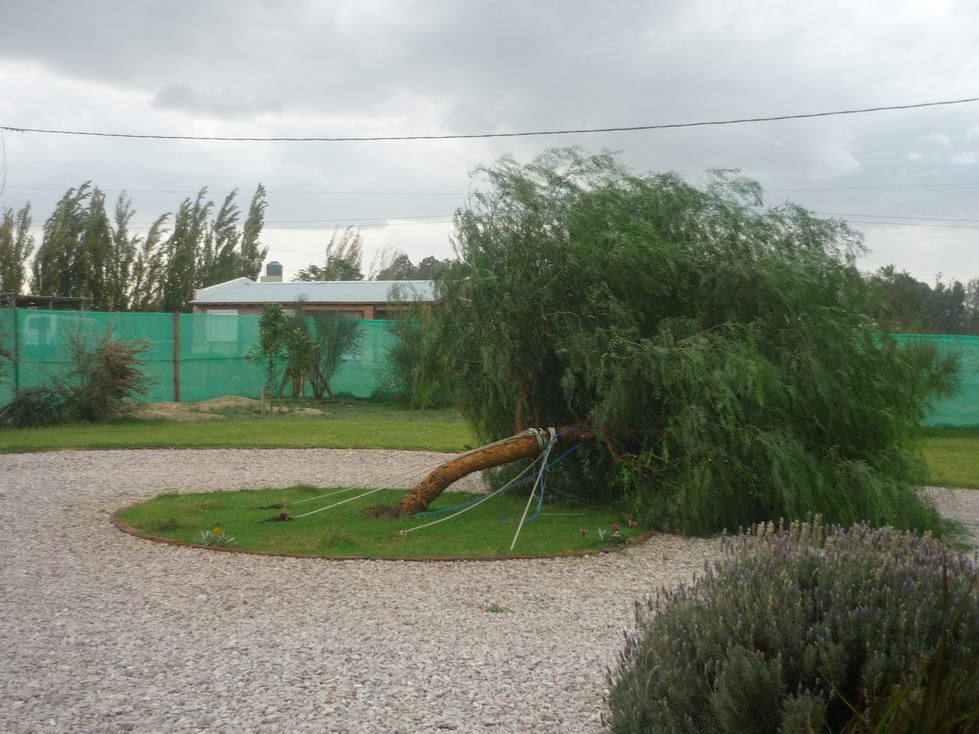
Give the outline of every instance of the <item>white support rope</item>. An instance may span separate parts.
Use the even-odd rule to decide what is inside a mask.
[[[376,489],[370,490],[361,495],[344,500],[322,508],[319,508],[303,514],[295,516],[291,519],[295,520],[330,509],[343,504],[369,496],[369,495],[389,488],[390,487],[381,487]]]
[[[539,457],[541,460],[541,465],[529,497],[519,524],[510,547],[511,554],[514,549],[522,528],[526,519],[530,507],[547,467],[547,460],[555,441],[556,431],[554,427],[548,427],[548,442],[542,453]]]
[[[300,504],[330,497],[346,492],[351,491],[356,488],[350,487],[344,487],[331,492],[320,495],[314,497],[297,500],[293,502],[288,501],[284,501],[283,504],[289,506],[289,507]]]
[[[402,483],[397,479],[406,479],[430,473],[447,464],[469,455],[510,441],[525,435],[532,435],[537,439],[539,447],[544,451],[543,430],[532,428],[523,432],[468,451],[461,454],[457,454],[433,467],[418,470],[409,474],[404,474],[400,470],[383,478],[384,485],[366,492],[358,497],[354,497],[295,516],[291,519],[299,519],[370,495],[381,490],[394,488],[395,484]],[[291,504],[299,504],[317,499],[321,499],[348,491],[353,488],[345,488],[337,491],[324,494],[317,497],[299,500]],[[468,507],[459,512],[437,521],[402,532],[408,532],[441,522],[464,512]],[[512,481],[519,480],[541,457],[540,455]],[[491,494],[469,507],[474,507],[502,491],[502,489]],[[549,441],[553,442],[554,428],[548,429],[550,437]],[[509,484],[503,488],[508,488]]]
[[[408,474],[404,474],[402,469],[389,474],[383,475],[381,479],[377,480],[371,483],[380,483],[384,484],[384,488],[393,488],[395,484],[400,484],[400,481],[394,481],[400,479],[409,480],[429,473],[442,464],[441,463],[433,467],[427,466],[416,470]],[[306,498],[292,502],[286,502],[290,506],[325,498],[345,491],[349,491],[356,488],[348,487],[309,498]]]

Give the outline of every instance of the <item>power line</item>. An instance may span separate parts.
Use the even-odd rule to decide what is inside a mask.
[[[314,194],[319,195],[389,196],[465,196],[468,192],[422,191],[379,191],[313,190],[289,190],[267,189],[266,194],[285,195]],[[102,192],[149,193],[176,194],[188,196],[187,190],[108,188],[98,187]],[[38,191],[66,191],[73,186],[52,187],[9,186],[9,190]]]
[[[800,192],[842,191],[889,189],[931,188],[944,187],[968,187],[979,186],[979,182],[961,182],[957,183],[906,184],[898,185],[873,185],[829,187],[790,188],[764,189],[765,193]]]
[[[353,222],[355,227],[360,223],[378,222],[383,223],[393,220],[442,220],[451,221],[455,215],[451,214],[407,216],[397,216],[350,218],[306,219],[284,220],[265,220],[263,225],[286,224],[324,224],[328,226],[341,225]],[[148,225],[153,223],[144,221],[139,221],[132,224]]]
[[[360,220],[348,225],[358,229],[367,229],[387,227],[413,226],[431,224],[451,224],[454,220],[450,217],[442,219],[427,219],[419,221],[389,221],[367,222]],[[296,224],[282,225],[266,222],[263,229],[290,230],[304,230],[331,229],[336,226],[344,226],[331,224]],[[131,229],[146,230],[150,229],[150,223],[144,222],[131,222]]]
[[[916,220],[946,222],[963,222],[979,224],[979,219],[968,219],[944,217],[900,216],[902,215],[876,214],[842,213],[820,212],[812,212],[821,216],[845,217],[863,217],[881,219]]]
[[[436,140],[522,137],[639,131],[727,125],[851,115],[885,111],[905,110],[941,106],[955,105],[979,101],[979,97],[952,100],[860,108],[821,112],[694,122],[669,123],[629,126],[493,133],[430,135],[345,137],[256,137],[200,136],[125,133],[32,128],[4,125],[0,125],[0,130],[16,132],[117,138],[227,142],[366,142]]]

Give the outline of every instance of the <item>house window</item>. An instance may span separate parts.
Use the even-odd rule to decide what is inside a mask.
[[[324,309],[316,311],[317,314],[321,314],[328,317],[346,319],[364,319],[364,314],[362,310],[346,310]]]

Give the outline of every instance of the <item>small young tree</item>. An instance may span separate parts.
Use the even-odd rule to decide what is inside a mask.
[[[359,355],[363,338],[363,329],[358,320],[333,318],[329,314],[321,312],[310,312],[310,336],[315,346],[315,354],[310,373],[310,381],[316,400],[324,400],[324,392],[331,398],[335,397],[330,382],[345,357],[355,357]]]
[[[315,369],[318,353],[318,345],[310,338],[305,327],[288,328],[286,335],[285,348],[286,366],[283,381],[280,385],[279,394],[281,396],[287,382],[291,379],[299,386],[299,396],[302,396],[306,375],[312,377],[315,373]]]
[[[287,354],[286,344],[288,336],[288,330],[286,318],[282,306],[278,304],[270,304],[265,306],[263,315],[260,321],[260,331],[259,342],[246,354],[246,359],[263,367],[265,376],[265,382],[263,388],[264,395],[269,401],[271,411],[276,390],[277,378],[281,369],[281,365]]]

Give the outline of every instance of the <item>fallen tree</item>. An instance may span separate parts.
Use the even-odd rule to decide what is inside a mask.
[[[397,504],[396,509],[399,515],[410,515],[422,511],[451,484],[474,472],[501,466],[520,459],[538,456],[542,452],[549,433],[540,429],[530,429],[519,434],[468,452],[437,467]],[[585,427],[567,426],[555,430],[556,440],[560,443],[569,444],[594,439],[594,433]]]
[[[554,151],[523,167],[509,158],[480,170],[470,206],[456,215],[456,263],[436,277],[437,303],[424,315],[413,379],[430,392],[460,395],[460,408],[479,439],[487,444],[534,425],[588,425],[599,435],[557,468],[547,487],[588,503],[622,502],[653,528],[693,533],[733,529],[777,517],[802,518],[813,512],[841,525],[859,521],[941,532],[941,517],[914,489],[925,474],[917,442],[920,418],[934,395],[952,389],[955,365],[926,350],[902,346],[881,331],[870,316],[870,290],[854,264],[862,239],[841,221],[820,219],[792,203],[764,209],[760,186],[728,173],[714,174],[702,190],[671,174],[634,176],[608,155],[586,157],[574,151]]]

